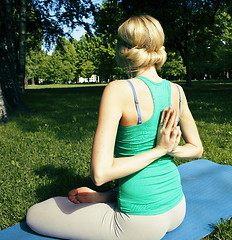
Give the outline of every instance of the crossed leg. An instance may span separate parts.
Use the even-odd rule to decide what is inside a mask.
[[[31,229],[40,234],[52,237],[64,239],[89,240],[138,240],[144,239],[149,240],[159,240],[167,233],[169,226],[169,215],[165,213],[158,215],[143,216],[139,215],[128,215],[121,212],[118,208],[116,202],[108,203],[85,203],[75,204],[65,197],[54,197],[31,207],[27,214],[27,223]]]
[[[118,208],[116,200],[117,193],[117,189],[114,189],[105,193],[99,193],[85,187],[76,189],[70,191],[69,198],[63,197],[55,197],[35,205],[30,208],[27,214],[27,224],[36,232],[40,234],[63,239],[92,240],[129,240],[131,239],[136,240],[145,239],[160,240],[167,232],[176,228],[183,220],[185,213],[185,198],[174,208],[169,211],[162,214],[145,216],[141,215],[128,215],[121,212]],[[101,201],[108,201],[110,200],[113,202],[101,203],[94,203]],[[75,204],[68,199],[71,199],[80,204]]]

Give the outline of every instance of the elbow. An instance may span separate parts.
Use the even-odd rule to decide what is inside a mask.
[[[107,182],[105,181],[103,175],[99,173],[93,172],[91,174],[91,178],[93,182],[96,186],[100,186],[104,184],[105,183]]]
[[[93,183],[97,186],[101,186],[105,183],[99,178],[93,177],[92,178]]]
[[[199,149],[197,156],[197,158],[201,158],[203,153],[203,146],[200,146]]]

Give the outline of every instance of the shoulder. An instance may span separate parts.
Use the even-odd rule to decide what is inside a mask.
[[[180,96],[185,98],[185,93],[183,87],[181,85],[171,82],[170,81],[171,87],[174,91],[175,93],[179,95],[180,94],[182,95]]]
[[[112,105],[112,106],[115,105],[121,108],[123,108],[123,106],[125,103],[127,99],[128,93],[129,92],[128,89],[130,87],[126,80],[115,80],[109,83],[108,83],[103,92],[101,102],[105,104],[103,105],[107,105],[105,103]]]
[[[127,93],[128,91],[129,85],[126,80],[115,80],[113,81],[112,81],[108,84],[107,85],[104,90],[103,95],[109,94],[112,95],[117,96],[121,96],[121,97]]]
[[[183,87],[182,89],[181,85],[174,83],[170,81],[169,81],[172,87],[175,87],[177,90],[179,88],[182,93],[183,91]]]
[[[128,85],[127,81],[122,79],[123,80],[114,80],[107,84],[106,88],[113,89],[118,89],[123,88]]]

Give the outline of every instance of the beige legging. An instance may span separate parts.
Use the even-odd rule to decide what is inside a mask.
[[[31,229],[40,234],[57,238],[66,239],[89,240],[138,240],[144,239],[147,240],[151,239],[154,240],[162,239],[166,232],[171,231],[179,226],[184,219],[186,208],[185,198],[184,197],[178,205],[164,214],[146,216],[136,215],[130,215],[122,213],[118,208],[116,202],[112,203],[87,203],[75,204],[71,202],[65,197],[54,197],[31,207],[27,214],[27,223]]]

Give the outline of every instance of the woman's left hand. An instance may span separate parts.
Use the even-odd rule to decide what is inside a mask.
[[[162,114],[160,123],[158,128],[157,139],[157,147],[161,148],[165,150],[167,154],[173,151],[178,145],[180,141],[181,133],[180,128],[177,124],[177,115],[175,109],[171,106],[170,106],[168,111],[167,108],[164,109]]]

